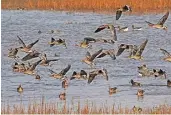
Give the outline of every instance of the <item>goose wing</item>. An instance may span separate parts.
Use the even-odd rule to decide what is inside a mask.
[[[32,52],[28,54],[21,59],[22,61],[26,61],[31,59],[34,58],[39,57],[40,53],[36,52]]]
[[[141,55],[145,48],[148,41],[147,38],[140,46],[138,50],[135,55],[140,56],[141,56]]]
[[[164,49],[160,48],[160,49],[165,56],[170,57],[171,55],[169,52]]]
[[[36,67],[42,60],[40,60],[32,64],[30,68],[28,69],[31,71],[33,71]]]
[[[119,47],[118,52],[117,50],[116,56],[118,56],[122,54],[122,53],[126,48],[126,44],[121,44]]]
[[[89,84],[92,82],[97,74],[89,74],[88,83]]]
[[[123,10],[119,9],[116,11],[116,20],[118,20],[121,16],[122,15],[122,11]]]
[[[91,56],[90,60],[94,60],[96,56],[100,54],[102,51],[102,49],[101,49],[95,53]]]
[[[34,44],[35,45],[39,40],[36,40],[36,41],[28,45],[27,48],[32,48]]]
[[[167,12],[166,13],[162,18],[161,18],[157,24],[162,25],[164,24],[167,19],[169,15],[169,11]]]
[[[59,74],[64,75],[68,72],[71,67],[71,65],[68,65],[67,67],[62,70]]]
[[[23,45],[23,47],[27,47],[26,46],[22,39],[18,36],[17,36],[19,40],[19,43]]]
[[[102,25],[98,27],[95,31],[95,33],[99,32],[104,29],[109,27],[107,26],[109,25]]]

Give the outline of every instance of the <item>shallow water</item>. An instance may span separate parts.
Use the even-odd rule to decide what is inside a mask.
[[[107,81],[101,77],[97,77],[91,84],[87,84],[87,81],[81,80],[72,80],[66,92],[67,96],[67,102],[71,104],[71,100],[79,100],[83,102],[86,100],[90,100],[96,103],[97,105],[107,101],[109,105],[115,103],[115,105],[120,104],[123,106],[133,107],[134,105],[143,107],[144,106],[153,106],[165,103],[171,105],[171,88],[166,87],[166,80],[171,78],[171,64],[162,60],[163,56],[159,48],[163,48],[171,52],[171,26],[170,28],[171,20],[170,16],[166,22],[168,28],[168,32],[158,29],[149,28],[145,22],[145,20],[153,22],[157,22],[164,14],[137,15],[123,15],[118,22],[114,22],[114,15],[110,15],[90,13],[73,13],[67,12],[45,11],[28,11],[2,10],[2,25],[1,36],[2,40],[1,45],[2,50],[1,81],[1,97],[2,95],[1,103],[8,102],[12,104],[20,103],[21,99],[23,103],[27,104],[29,100],[40,99],[43,95],[47,101],[59,101],[58,95],[65,90],[61,88],[61,81],[49,77],[50,73],[47,69],[51,69],[58,72],[69,64],[71,64],[71,70],[66,74],[67,78],[71,76],[73,71],[79,71],[83,69],[88,72],[92,70],[88,66],[80,61],[85,55],[87,50],[91,52],[94,52],[101,48],[109,49],[116,48],[116,45],[94,43],[92,49],[84,49],[76,47],[75,44],[80,42],[84,37],[105,38],[111,38],[110,31],[105,30],[95,34],[94,31],[100,25],[108,23],[113,23],[116,25],[129,26],[129,32],[117,32],[118,39],[118,43],[136,44],[138,45],[147,39],[149,40],[147,46],[143,52],[144,60],[142,61],[131,60],[126,57],[129,54],[125,53],[114,60],[107,56],[101,59],[95,59],[96,64],[95,68],[107,68],[109,76],[109,81]],[[51,67],[46,67],[38,66],[36,69],[42,78],[41,80],[35,80],[33,76],[25,75],[21,73],[16,73],[12,71],[11,65],[14,64],[14,60],[7,57],[8,49],[21,46],[18,41],[17,34],[27,43],[33,42],[38,39],[40,40],[33,48],[38,50],[47,54],[48,58],[59,58],[59,61],[55,62]],[[155,77],[143,78],[138,76],[137,67],[142,64],[147,64],[147,67],[166,70],[167,74],[167,79],[163,78],[153,78]],[[145,90],[145,95],[143,99],[138,99],[136,94],[138,87],[131,87],[129,81],[133,79],[143,84],[141,89]],[[67,49],[62,46],[57,46],[51,47],[47,44],[51,37],[66,39],[67,45]],[[109,96],[108,91],[109,84],[112,87],[118,87],[118,93]],[[132,24],[143,27],[143,31],[132,31],[131,27]],[[24,92],[20,95],[16,90],[19,84],[23,84]],[[59,30],[58,32],[51,34],[49,30]],[[23,57],[26,53],[19,52],[19,57]],[[41,30],[42,34],[38,34],[39,30]],[[59,57],[54,56],[55,52]],[[36,62],[36,59],[32,60]]]

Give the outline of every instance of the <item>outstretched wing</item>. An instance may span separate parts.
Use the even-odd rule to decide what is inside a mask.
[[[42,60],[40,60],[31,65],[32,66],[28,69],[31,71],[35,69],[36,67]]]
[[[110,25],[110,28],[113,36],[113,40],[116,41],[117,41],[116,29],[115,28],[113,25]]]
[[[106,52],[101,52],[97,57],[97,58],[101,58],[107,55]]]
[[[121,17],[122,11],[123,10],[119,9],[116,11],[116,20],[117,20]]]
[[[32,52],[28,54],[20,60],[25,61],[32,59],[33,58],[39,57],[40,53],[37,52],[35,53],[36,52]]]
[[[35,44],[40,40],[36,40],[36,41],[28,45],[27,48],[32,48],[34,44]]]
[[[24,46],[22,47],[26,47],[25,43],[23,41],[19,36],[17,36],[19,40],[19,44],[20,43]]]
[[[108,82],[108,74],[106,69],[101,70],[103,71],[103,75],[106,79]]]
[[[80,73],[81,77],[82,75],[86,75],[87,77],[87,73],[83,70],[81,70]]]
[[[95,33],[96,33],[108,27],[108,25],[102,25],[98,27],[95,31]]]
[[[146,21],[145,21],[149,26],[153,26],[154,24],[150,22]]]
[[[55,74],[53,73],[57,74],[57,73],[50,69],[49,68],[49,72],[52,74]]]
[[[122,53],[126,48],[126,44],[121,44],[119,47],[118,52],[117,50],[116,56],[118,56],[122,54]]]
[[[68,72],[71,67],[71,65],[69,65],[58,74],[64,75]]]
[[[140,46],[138,50],[135,55],[140,56],[141,56],[141,55],[145,48],[148,41],[148,39],[146,39]]]
[[[45,61],[48,63],[52,61],[58,61],[60,59],[50,59]]]
[[[165,56],[170,57],[171,55],[169,52],[164,49],[160,48],[160,49]]]
[[[90,52],[87,51],[86,56],[87,58],[91,58],[91,56]]]
[[[164,24],[167,19],[169,15],[169,11],[167,12],[166,13],[162,18],[161,18],[157,24],[162,25]]]
[[[110,56],[114,61],[116,58],[114,49],[110,50],[108,52]]]
[[[88,43],[91,42],[96,42],[96,39],[89,37],[85,37],[84,40],[85,41]]]
[[[88,80],[88,84],[90,84],[93,80],[97,74],[90,74]]]
[[[102,49],[98,51],[91,56],[90,60],[94,60],[96,56],[100,54],[102,51]]]

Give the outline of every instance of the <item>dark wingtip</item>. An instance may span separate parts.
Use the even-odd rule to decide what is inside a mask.
[[[76,79],[75,78],[75,77],[71,77],[70,80]]]

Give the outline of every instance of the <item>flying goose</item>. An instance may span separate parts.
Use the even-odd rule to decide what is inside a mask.
[[[18,36],[17,36],[19,40],[19,42],[24,46],[18,48],[23,52],[27,52],[26,53],[32,52],[31,48],[40,40],[37,40],[34,42],[28,45],[25,44],[22,39]]]
[[[88,52],[86,53],[86,57],[82,60],[81,61],[89,65],[90,65],[91,68],[95,65],[93,61],[94,61],[94,60],[102,51],[102,49],[98,51],[91,55],[90,52]]]
[[[49,70],[51,74],[50,76],[57,79],[61,79],[65,77],[63,76],[68,72],[71,67],[71,65],[69,65],[61,71],[59,72],[61,73],[57,73],[52,70],[49,69]]]
[[[116,20],[118,20],[121,16],[123,11],[124,12],[130,11],[131,13],[132,10],[130,6],[126,5],[121,8],[117,9],[116,14]]]
[[[160,48],[160,49],[165,56],[163,59],[164,60],[170,62],[171,62],[171,54],[169,52],[164,49]]]
[[[150,22],[146,21],[145,22],[151,27],[159,29],[161,28],[162,29],[167,30],[167,28],[168,27],[164,26],[164,24],[167,19],[169,15],[169,11],[167,11],[165,15],[161,18],[157,24],[154,24]]]
[[[95,31],[95,33],[99,32],[104,29],[106,28],[110,30],[112,32],[113,38],[114,41],[118,41],[117,40],[116,30],[114,26],[110,24],[105,24],[107,25],[102,25],[98,27]]]

